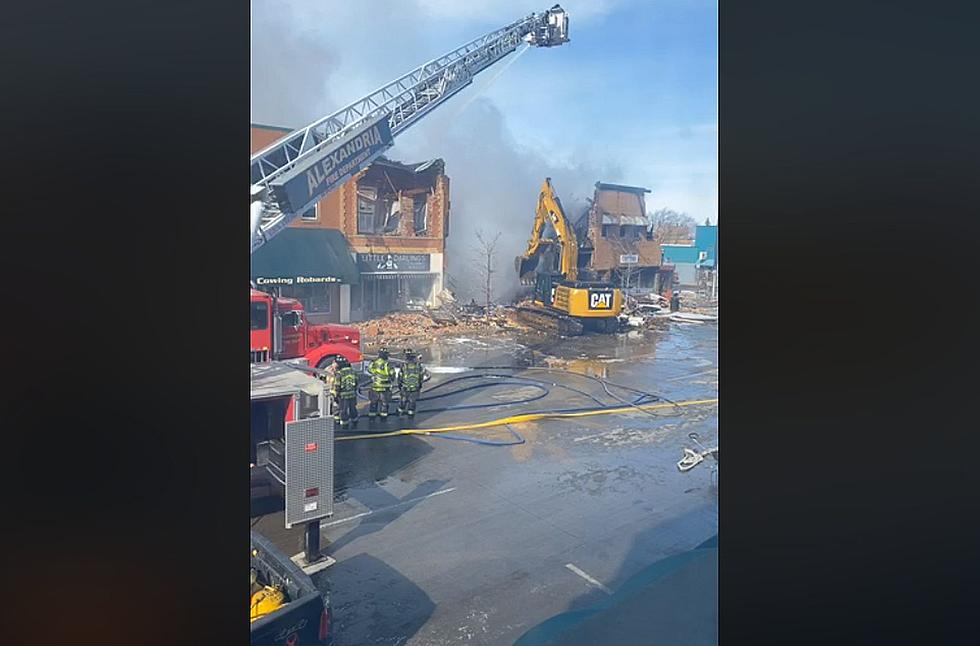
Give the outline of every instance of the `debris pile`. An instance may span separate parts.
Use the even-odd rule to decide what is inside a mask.
[[[379,318],[352,324],[360,331],[363,345],[366,347],[385,344],[396,345],[422,341],[436,340],[440,337],[498,329],[513,330],[521,330],[526,329],[514,319],[508,308],[493,308],[489,317],[483,315],[484,307],[475,312],[470,306],[460,306],[453,302],[449,302],[438,307],[428,308],[422,311],[394,312]]]
[[[718,303],[717,299],[712,300],[709,296],[704,295],[691,291],[684,290],[680,292],[681,302],[681,311],[694,314],[717,317],[718,313]]]
[[[620,320],[628,326],[635,328],[654,328],[669,322],[698,323],[718,320],[718,302],[695,292],[684,290],[679,293],[680,301],[680,311],[671,313],[669,300],[659,294],[651,293],[640,298],[626,297]]]

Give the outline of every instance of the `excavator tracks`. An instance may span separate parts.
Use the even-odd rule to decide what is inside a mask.
[[[561,336],[577,336],[584,333],[584,326],[580,322],[569,316],[551,310],[522,306],[517,306],[515,311],[518,322],[533,328],[549,332]]]

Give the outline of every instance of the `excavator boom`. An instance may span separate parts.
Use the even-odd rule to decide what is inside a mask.
[[[551,182],[551,178],[545,178],[539,194],[531,236],[526,253],[517,259],[517,271],[522,282],[528,282],[532,280],[542,254],[547,250],[557,248],[560,255],[558,271],[564,279],[574,281],[578,279],[578,243],[577,238]],[[547,223],[552,224],[555,234],[555,239],[543,237]]]

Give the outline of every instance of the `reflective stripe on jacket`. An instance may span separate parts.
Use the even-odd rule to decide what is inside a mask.
[[[400,379],[401,387],[409,391],[416,391],[420,390],[422,378],[422,367],[420,363],[416,362],[410,362],[404,364],[401,370]]]
[[[357,376],[352,367],[348,366],[338,370],[335,380],[337,387],[337,393],[340,397],[349,398],[356,396],[357,382]]]
[[[372,389],[378,391],[389,389],[391,388],[392,370],[388,361],[379,358],[372,361],[369,367],[369,372],[372,378]]]

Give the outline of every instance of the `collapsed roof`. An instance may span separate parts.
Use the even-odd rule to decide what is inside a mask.
[[[642,187],[629,186],[596,182],[593,204],[601,215],[601,225],[630,225],[648,227],[650,223],[646,216],[644,195],[652,191]]]
[[[389,159],[383,156],[379,156],[368,168],[376,167],[388,170],[397,170],[409,173],[430,175],[427,171],[432,171],[431,175],[436,175],[443,174],[445,163],[443,159],[437,158],[421,162],[413,163],[405,163]]]

